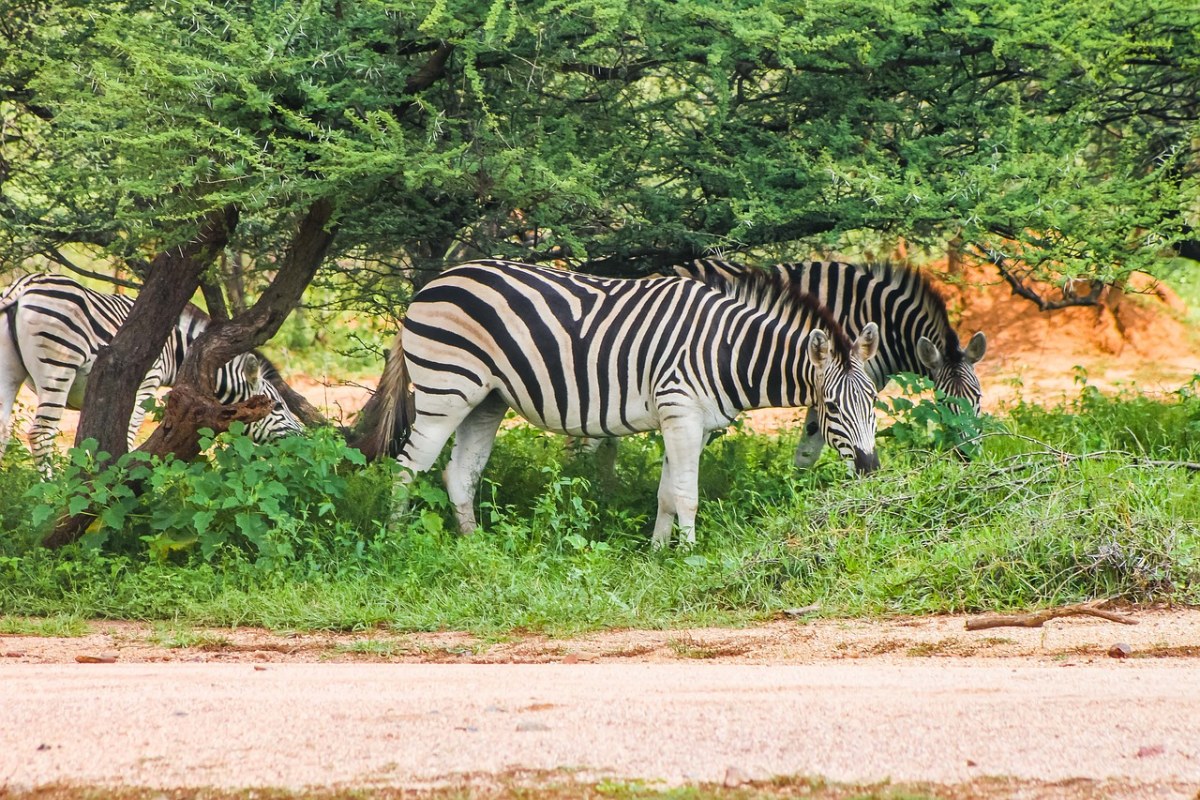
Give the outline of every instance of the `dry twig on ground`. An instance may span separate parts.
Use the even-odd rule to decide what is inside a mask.
[[[1138,624],[1136,620],[1128,616],[1101,608],[1109,601],[1099,600],[1086,603],[1058,607],[1024,614],[1008,615],[993,615],[966,620],[966,629],[971,631],[1002,627],[1041,627],[1046,622],[1052,619],[1071,616],[1094,616],[1123,624],[1131,625]]]

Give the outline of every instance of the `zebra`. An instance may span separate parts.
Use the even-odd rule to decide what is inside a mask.
[[[0,419],[0,457],[5,450],[12,428],[11,414],[20,385],[27,382],[38,397],[30,437],[34,460],[45,478],[52,477],[51,454],[64,409],[79,409],[98,350],[109,343],[129,314],[134,300],[125,296],[96,292],[65,276],[39,272],[19,279],[0,298]],[[266,358],[254,352],[237,356],[218,370],[216,397],[223,403],[239,402],[257,394],[266,394],[273,402],[273,410],[266,418],[247,427],[251,437],[259,442],[302,430],[300,425],[270,380],[279,374]],[[145,402],[160,385],[171,385],[191,343],[206,327],[210,318],[202,311],[189,303],[172,330],[162,352],[140,385],[127,436],[130,449],[146,413]]]
[[[964,348],[950,323],[944,301],[925,276],[915,270],[886,263],[864,264],[814,260],[776,264],[768,270],[784,283],[792,285],[822,301],[851,335],[873,320],[880,328],[879,354],[865,366],[877,389],[882,389],[893,375],[902,372],[919,373],[932,380],[936,388],[950,397],[963,399],[977,416],[981,412],[982,389],[974,367],[986,353],[987,341],[983,332],[976,332]],[[674,269],[678,275],[712,283],[737,283],[763,271],[720,259],[699,259]],[[796,467],[810,467],[817,461],[824,445],[813,408],[808,409],[802,437],[795,454]]]
[[[879,468],[874,448],[876,388],[862,367],[878,349],[878,327],[868,323],[853,342],[820,303],[769,278],[718,288],[676,276],[638,279],[603,278],[502,260],[480,260],[452,266],[422,288],[411,301],[376,392],[360,415],[352,445],[374,460],[390,449],[403,467],[401,482],[430,468],[452,433],[455,440],[444,478],[461,534],[475,531],[474,495],[501,421],[510,407],[542,429],[576,436],[610,437],[661,429],[665,449],[652,543],[656,549],[669,543],[676,517],[682,542],[694,543],[700,454],[709,432],[728,426],[742,410],[767,406],[814,406],[821,433],[861,473]]]

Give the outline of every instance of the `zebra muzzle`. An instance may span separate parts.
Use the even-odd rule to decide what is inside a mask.
[[[858,474],[864,474],[872,472],[876,470],[880,467],[880,462],[877,453],[873,450],[868,452],[858,448],[854,448],[854,465],[855,469]]]

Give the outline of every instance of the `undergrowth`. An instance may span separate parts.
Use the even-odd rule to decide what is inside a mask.
[[[652,435],[621,440],[613,474],[597,466],[604,456],[572,453],[564,439],[519,425],[502,432],[481,492],[480,515],[485,531],[457,538],[437,468],[413,484],[406,513],[391,519],[393,470],[386,464],[364,468],[333,432],[319,431],[259,449],[229,433],[211,442],[206,462],[154,464],[128,459],[119,468],[143,478],[149,489],[137,499],[120,495],[118,472],[87,477],[88,453],[74,453],[55,482],[41,485],[20,446],[10,446],[0,481],[0,516],[8,533],[0,543],[0,615],[168,620],[174,624],[253,625],[294,629],[536,629],[558,633],[614,626],[662,627],[744,623],[817,602],[826,614],[926,613],[1039,606],[1107,596],[1133,602],[1200,603],[1200,496],[1194,470],[1200,459],[1200,400],[1193,384],[1163,402],[1128,394],[1109,398],[1084,385],[1077,399],[1053,409],[1022,402],[1003,418],[964,422],[960,410],[914,396],[887,409],[895,420],[880,440],[883,469],[858,479],[829,451],[807,472],[790,466],[797,432],[765,437],[736,427],[709,443],[701,464],[702,495],[696,547],[655,552],[649,548],[662,440]],[[55,553],[34,546],[55,513],[71,508],[72,498],[109,501],[84,542]]]

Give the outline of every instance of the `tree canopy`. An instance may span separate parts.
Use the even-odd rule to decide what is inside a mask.
[[[234,207],[241,214],[228,246],[271,268],[314,201],[330,202],[337,231],[330,255],[359,257],[357,275],[371,292],[383,276],[439,268],[448,261],[494,254],[534,259],[566,254],[577,268],[606,274],[639,275],[694,256],[716,252],[768,260],[903,238],[941,248],[951,240],[1022,277],[1119,279],[1134,269],[1156,270],[1162,253],[1191,239],[1200,211],[1200,7],[1175,0],[1018,0],[1003,4],[966,0],[642,0],[247,0],[233,3],[208,0],[20,0],[0,17],[10,47],[0,57],[0,249],[7,269],[35,253],[63,259],[64,245],[83,245],[142,272],[153,255],[193,237],[207,214]],[[351,269],[330,257],[325,274]]]

